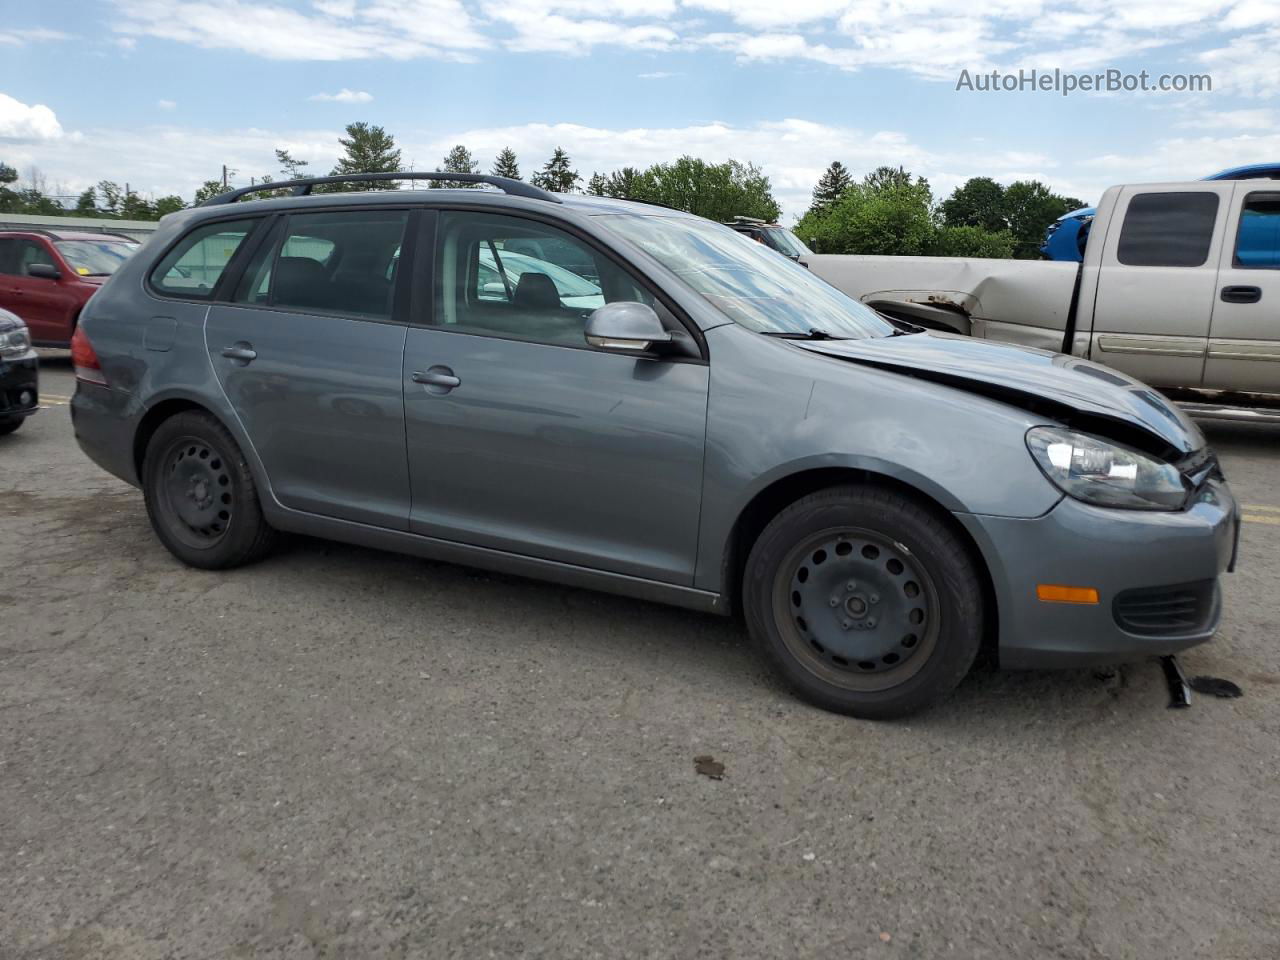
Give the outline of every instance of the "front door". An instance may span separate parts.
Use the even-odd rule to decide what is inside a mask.
[[[1280,394],[1280,190],[1244,181],[1235,184],[1236,191],[1220,261],[1217,295],[1214,302],[1203,386],[1210,389],[1237,390]]]
[[[397,309],[397,263],[410,212],[383,209],[294,214],[280,220],[268,238],[253,253],[227,303],[212,304],[206,320],[206,344],[213,369],[265,469],[274,495],[287,508],[402,530],[408,527],[409,502],[401,370],[406,328]]]
[[[434,255],[421,264],[434,278],[430,317],[415,317],[407,338],[404,367],[405,404],[413,498],[411,530],[434,537],[678,584],[691,584],[696,556],[709,370],[704,362],[628,357],[588,348],[583,333],[588,314],[607,301],[638,300],[651,304],[669,325],[680,323],[646,286],[591,244],[541,221],[485,213],[452,211],[440,213]]]
[[[29,276],[29,268],[33,263],[56,267],[54,255],[41,239],[22,237],[0,238],[0,301],[24,320],[34,341],[44,343],[64,343],[69,339],[73,296],[66,293],[62,287],[63,279]]]
[[[1090,243],[1103,242],[1102,263],[1093,314],[1091,358],[1119,369],[1155,386],[1192,387],[1201,385],[1209,322],[1215,296],[1222,230],[1227,217],[1232,184],[1205,182],[1189,186],[1125,187],[1121,192],[1104,238],[1095,229]]]

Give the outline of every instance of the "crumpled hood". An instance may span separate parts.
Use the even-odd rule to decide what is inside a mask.
[[[1094,422],[1101,420],[1137,429],[1167,444],[1178,456],[1203,448],[1205,440],[1198,427],[1171,402],[1147,385],[1113,369],[1075,357],[1012,344],[997,343],[930,331],[926,333],[858,340],[789,341],[804,350],[944,383],[1032,409],[1040,399],[1049,408],[1067,408]]]

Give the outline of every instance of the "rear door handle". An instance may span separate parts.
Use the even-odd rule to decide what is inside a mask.
[[[446,366],[437,365],[429,368],[425,371],[417,371],[410,374],[413,382],[437,389],[430,391],[437,393],[445,393],[459,386],[461,382],[451,369]]]
[[[221,354],[223,357],[246,364],[256,359],[257,354],[250,344],[243,342],[237,342],[236,344],[223,348]]]
[[[1260,302],[1262,295],[1262,290],[1259,286],[1237,285],[1231,285],[1221,288],[1221,301],[1229,303],[1246,304]]]

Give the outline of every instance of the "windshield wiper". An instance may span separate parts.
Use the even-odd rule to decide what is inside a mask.
[[[763,331],[764,336],[786,339],[807,340],[826,340],[849,339],[847,338],[834,336],[819,328],[813,327],[806,332],[784,331]]]

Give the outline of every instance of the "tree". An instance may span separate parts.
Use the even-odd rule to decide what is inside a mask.
[[[933,244],[929,251],[930,255],[947,257],[996,258],[1012,258],[1014,254],[1013,235],[1007,230],[991,232],[974,225],[950,226],[944,225],[937,230]]]
[[[818,182],[812,194],[811,210],[819,212],[827,210],[841,199],[845,192],[851,187],[853,182],[852,177],[847,168],[837,159],[828,168]]]
[[[104,180],[97,183],[96,192],[99,202],[98,211],[103,214],[111,216],[119,216],[124,198],[124,191],[117,182]]]
[[[210,180],[206,180],[196,191],[194,195],[192,205],[197,206],[205,201],[224,192],[224,188],[220,179],[214,179]]]
[[[726,221],[736,216],[747,216],[774,222],[782,211],[771,193],[771,182],[756,166],[731,159],[716,165],[687,155],[669,163],[653,165],[641,173],[627,167],[611,176],[607,187],[608,195],[661,204],[715,220]]]
[[[74,210],[77,214],[92,215],[97,215],[96,196],[94,188],[90,187],[81,193],[78,198]]]
[[[174,195],[162,196],[153,202],[153,210],[157,219],[166,215],[185,209],[185,204],[181,197]]]
[[[951,227],[977,227],[987,231],[998,232],[1008,229],[1005,207],[1005,189],[993,179],[988,177],[975,177],[968,180],[954,191],[950,197],[941,204],[940,210],[944,224]]]
[[[568,193],[574,191],[581,178],[577,171],[572,169],[569,156],[562,148],[557,146],[552,156],[544,166],[532,179],[533,185],[553,192]]]
[[[1004,211],[1015,245],[1014,255],[1020,258],[1033,259],[1038,256],[1038,249],[1049,224],[1065,213],[1086,205],[1080,200],[1055,194],[1039,181],[1018,181],[1009,185],[1004,192]]]
[[[864,177],[864,185],[871,190],[876,191],[913,186],[913,179],[918,184],[923,184],[927,187],[927,181],[923,178],[915,178],[902,167],[881,166]]]
[[[460,144],[453,147],[443,159],[442,166],[436,167],[436,172],[472,174],[479,173],[480,167],[468,149]],[[475,184],[458,181],[450,181],[434,180],[429,182],[429,186],[433,188],[454,187],[474,187]]]
[[[604,175],[594,171],[586,187],[586,193],[595,196],[608,196],[609,181]]]
[[[281,172],[286,179],[302,179],[307,175],[303,169],[309,165],[308,161],[293,158],[290,152],[286,149],[276,148],[274,153]],[[263,177],[264,181],[271,182],[269,177]]]
[[[347,136],[338,140],[345,152],[331,171],[331,175],[338,176],[363,173],[400,172],[401,152],[396,148],[394,138],[381,127],[363,122],[356,122],[346,126]],[[393,180],[384,182],[344,184],[331,185],[326,189],[339,191],[375,189],[396,189],[397,185]]]
[[[865,177],[862,183],[849,187],[839,201],[824,211],[810,210],[795,227],[795,232],[803,239],[816,243],[822,253],[917,256],[929,254],[934,246],[936,235],[932,193],[926,180],[914,177],[902,168],[882,167]]]
[[[492,175],[516,179],[521,179],[516,155],[510,147],[504,147],[500,152],[495,160],[491,170]]]

